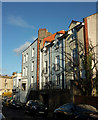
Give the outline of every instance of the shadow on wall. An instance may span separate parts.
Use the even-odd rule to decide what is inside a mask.
[[[72,95],[68,89],[62,89],[64,90],[56,89],[50,89],[46,90],[34,91],[31,91],[29,95],[28,100],[32,99],[34,99],[32,100],[37,99],[43,102],[49,109],[51,111],[60,106],[66,103],[72,102],[73,100],[73,99]]]

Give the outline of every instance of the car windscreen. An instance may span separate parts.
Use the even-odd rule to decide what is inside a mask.
[[[75,108],[73,104],[65,104],[59,108],[62,109],[64,111],[68,112],[72,112],[76,109]]]

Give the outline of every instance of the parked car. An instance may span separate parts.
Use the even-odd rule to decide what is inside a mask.
[[[2,102],[2,105],[7,106],[9,106],[9,104],[11,100],[8,98],[6,100],[5,98]]]
[[[94,107],[90,105],[83,104],[79,104],[77,105],[72,103],[68,103],[66,104],[65,104],[54,110],[54,116],[56,119],[60,119],[60,120],[64,119],[69,120],[98,120],[98,110]]]
[[[22,105],[19,101],[11,100],[9,104],[10,109],[11,108],[20,109],[22,108]]]
[[[41,102],[37,100],[30,100],[26,103],[25,110],[26,113],[30,113],[34,115],[45,115],[46,116],[48,112],[48,110],[46,106]]]
[[[5,100],[9,98],[7,96],[3,96],[2,99],[3,102]]]

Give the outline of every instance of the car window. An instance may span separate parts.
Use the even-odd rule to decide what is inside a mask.
[[[75,108],[73,104],[66,104],[60,107],[61,108],[65,110],[63,111],[67,111],[71,112],[75,110]]]
[[[44,104],[38,101],[37,103],[39,103],[37,104],[43,106]]]

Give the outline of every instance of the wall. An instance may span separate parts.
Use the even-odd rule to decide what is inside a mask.
[[[95,106],[98,110],[98,97],[88,96],[74,96],[74,103],[79,104],[87,104],[90,105],[88,104]]]
[[[0,88],[1,94],[4,92],[12,92],[13,86],[13,82],[12,77],[6,76],[0,76]],[[6,87],[5,85],[6,83]],[[6,80],[6,81],[5,82],[5,80]]]
[[[31,91],[29,96],[28,100],[33,99],[38,99],[42,101],[49,109],[51,111],[52,111],[56,108],[66,103],[72,102],[73,99],[71,94],[69,90],[65,89],[61,90],[57,89],[52,89],[54,90],[50,89],[49,90],[45,90],[35,91]]]
[[[22,65],[22,69],[27,67],[28,68],[27,71],[27,75],[24,75],[24,77],[22,73],[22,77],[21,83],[26,83],[26,90],[25,91],[21,91],[20,94],[20,98],[21,102],[24,101],[25,101],[26,96],[30,88],[31,83],[31,79],[32,75],[34,78],[34,82],[33,80],[34,85],[33,83],[35,90],[36,88],[36,84],[37,76],[36,71],[37,73],[37,40],[36,40],[21,54],[23,54],[23,58],[21,59],[24,59],[24,54],[25,56],[28,52],[28,60],[24,63],[23,61]],[[32,63],[34,60],[34,69],[35,70],[31,71]],[[34,47],[34,55],[32,58],[32,50]]]

